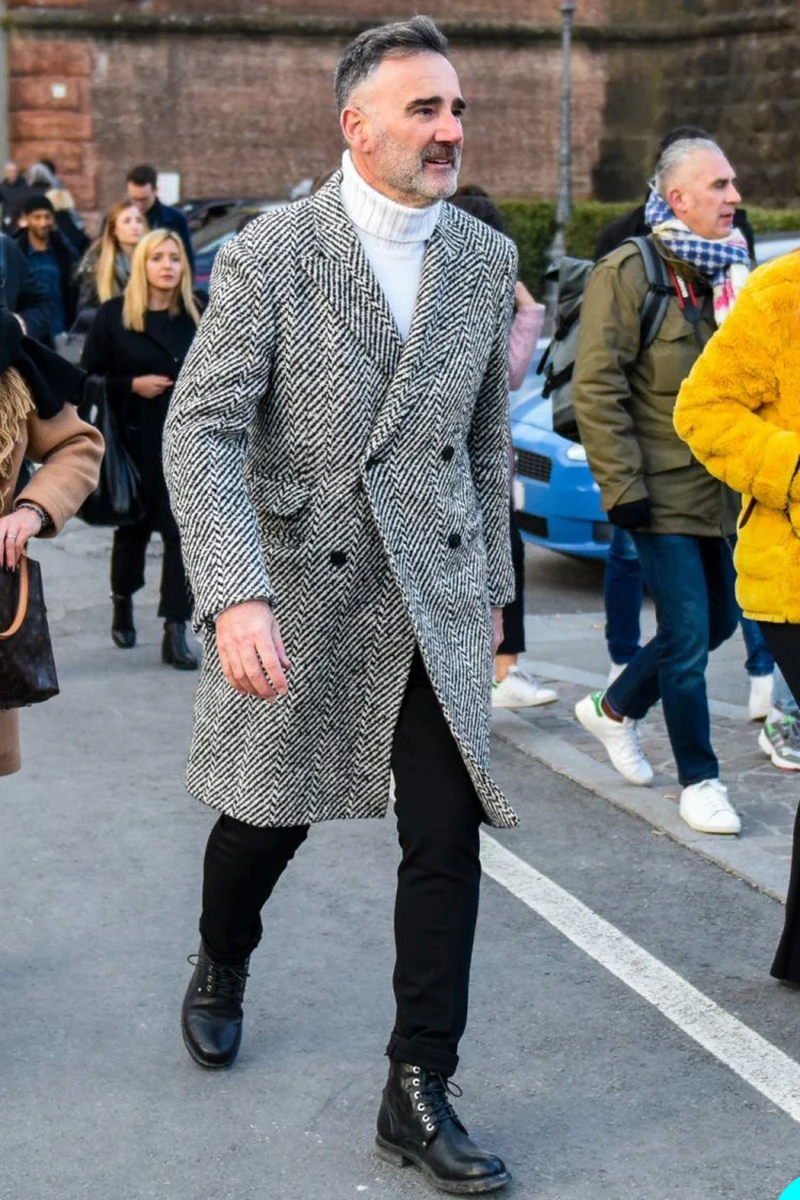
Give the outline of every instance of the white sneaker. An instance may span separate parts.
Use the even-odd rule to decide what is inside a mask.
[[[502,682],[494,682],[492,686],[492,707],[509,708],[538,706],[551,703],[559,699],[556,691],[541,684],[533,677],[515,664],[509,670]]]
[[[741,829],[740,819],[728,799],[727,787],[718,779],[709,779],[683,788],[680,798],[679,815],[693,829],[700,832],[712,834],[738,834]]]
[[[623,672],[628,664],[615,663],[612,661],[608,674],[607,687],[610,687]]]
[[[771,708],[772,698],[773,674],[750,677],[750,688],[748,704],[749,718],[755,721],[762,721],[768,717]]]
[[[575,707],[575,714],[580,724],[603,744],[614,768],[629,782],[644,787],[653,781],[653,771],[642,751],[636,722],[628,718],[616,722],[602,711],[603,692],[597,692],[580,700]]]

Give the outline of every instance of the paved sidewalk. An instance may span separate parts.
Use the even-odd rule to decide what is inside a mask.
[[[759,723],[750,721],[746,707],[749,683],[743,667],[743,644],[738,634],[712,656],[709,672],[713,743],[721,764],[721,776],[742,819],[742,834],[737,838],[695,834],[676,814],[680,788],[661,710],[651,713],[642,727],[642,745],[656,773],[651,788],[632,788],[612,769],[602,746],[575,721],[573,710],[576,700],[605,684],[608,667],[603,630],[603,612],[525,618],[528,650],[523,664],[560,692],[558,704],[495,714],[495,733],[506,741],[650,823],[692,849],[716,861],[772,895],[784,899],[788,875],[792,830],[800,792],[800,774],[776,769],[757,746]],[[646,616],[643,638],[653,632],[652,616]]]

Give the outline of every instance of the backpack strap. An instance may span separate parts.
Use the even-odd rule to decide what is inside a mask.
[[[642,351],[648,349],[656,338],[667,311],[671,299],[676,293],[665,262],[655,246],[651,236],[625,239],[637,247],[644,263],[649,289],[642,306],[641,315],[641,333],[640,346]]]

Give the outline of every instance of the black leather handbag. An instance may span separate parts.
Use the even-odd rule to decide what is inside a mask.
[[[59,693],[59,689],[43,594],[40,564],[23,555],[16,571],[0,570],[0,709],[18,708],[45,701]]]
[[[107,396],[104,377],[90,376],[85,385],[84,399],[80,407],[80,415],[99,430],[105,440],[105,450],[97,488],[84,502],[77,515],[89,525],[117,527],[137,523],[143,516],[138,472],[127,450],[120,440]]]

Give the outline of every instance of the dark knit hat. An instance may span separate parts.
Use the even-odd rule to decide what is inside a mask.
[[[25,199],[21,207],[21,213],[26,216],[36,211],[46,210],[51,213],[55,213],[54,206],[47,196],[43,194],[32,194]]]
[[[19,323],[14,315],[5,308],[0,307],[0,375],[10,367],[16,367],[30,388],[39,415],[45,419],[55,416],[67,401],[80,405],[86,373],[56,353],[23,334]]]

